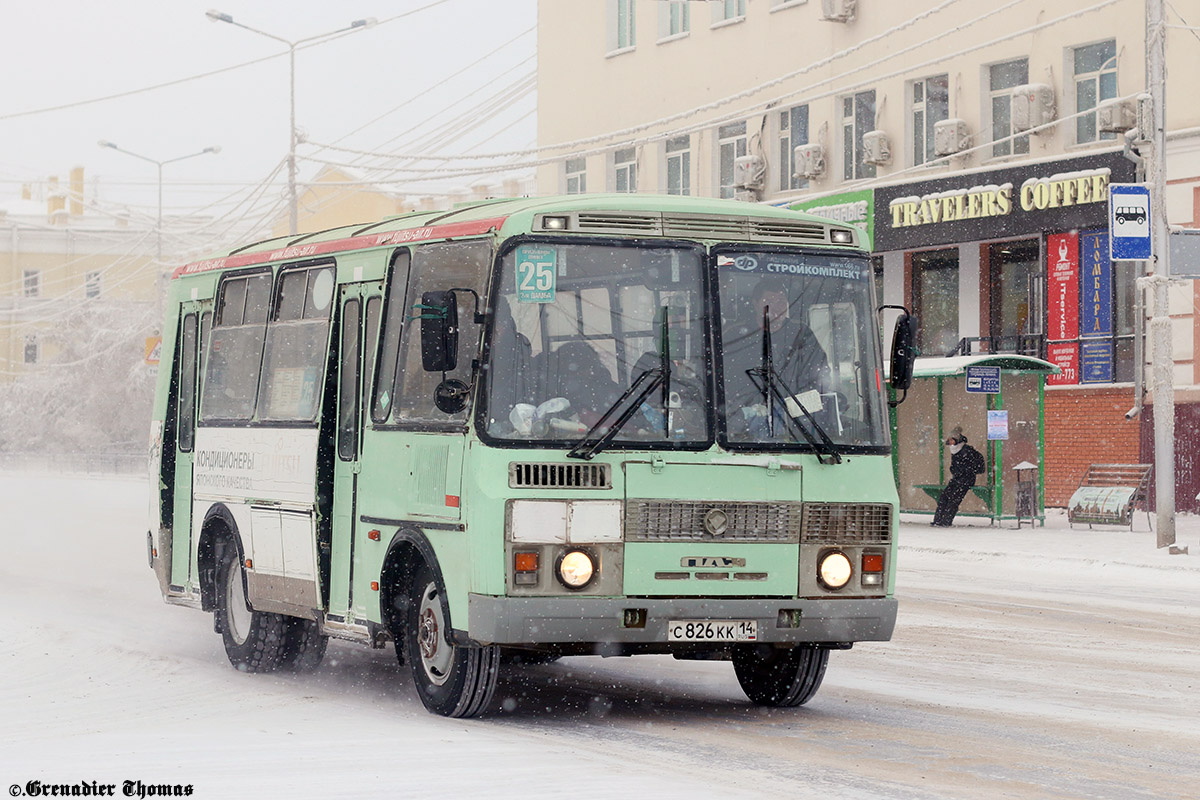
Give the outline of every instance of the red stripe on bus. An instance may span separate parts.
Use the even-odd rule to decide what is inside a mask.
[[[496,217],[483,220],[426,226],[382,233],[370,234],[325,242],[288,246],[275,250],[250,253],[194,262],[178,268],[174,271],[172,278],[216,270],[248,266],[282,260],[303,259],[334,253],[389,245],[480,234],[499,229],[507,217]]]

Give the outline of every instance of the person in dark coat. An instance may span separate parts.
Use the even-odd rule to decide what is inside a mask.
[[[977,475],[985,472],[985,460],[980,452],[968,444],[961,427],[955,427],[945,443],[950,449],[952,456],[950,469],[952,478],[940,495],[935,515],[931,525],[941,527],[950,527],[962,500],[975,484]]]

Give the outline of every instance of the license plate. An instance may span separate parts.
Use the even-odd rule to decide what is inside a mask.
[[[736,642],[757,641],[757,623],[752,620],[674,620],[668,622],[667,633],[667,641],[714,642]]]

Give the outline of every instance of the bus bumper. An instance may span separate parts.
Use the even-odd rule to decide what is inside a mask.
[[[890,640],[895,624],[898,602],[893,598],[805,599],[623,598],[545,597],[504,597],[470,594],[468,603],[469,639],[486,644],[516,645],[602,643],[668,643],[668,622],[695,620],[756,620],[759,642],[840,643]]]

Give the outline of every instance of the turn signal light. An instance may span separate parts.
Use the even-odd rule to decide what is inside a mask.
[[[381,532],[378,530],[370,530],[368,533],[368,539],[374,541],[381,541]]]
[[[878,573],[883,571],[883,554],[863,554],[861,562],[861,571],[864,573]]]
[[[530,586],[538,585],[539,551],[533,551],[514,552],[513,571],[513,585]]]

